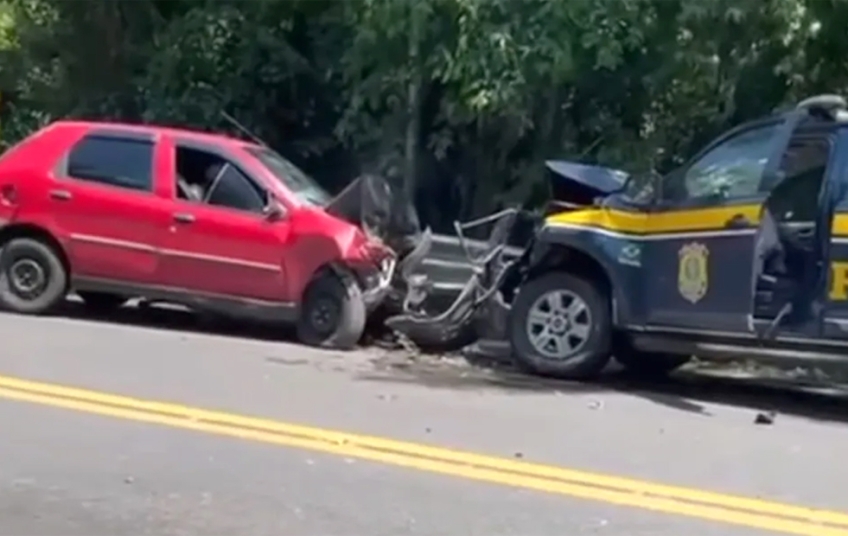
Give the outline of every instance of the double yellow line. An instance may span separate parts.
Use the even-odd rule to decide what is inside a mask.
[[[0,376],[0,398],[21,401],[130,420],[357,458],[419,470],[624,506],[632,507],[790,534],[809,536],[848,536],[848,514],[642,481],[471,453],[376,437],[346,433],[160,402],[144,400],[56,385]]]

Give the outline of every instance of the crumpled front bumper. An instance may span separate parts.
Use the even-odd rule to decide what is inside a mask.
[[[362,288],[362,297],[369,312],[377,308],[389,294],[394,277],[395,271],[397,264],[397,259],[393,257],[387,257],[379,262],[378,269],[370,272],[360,277],[360,281]]]

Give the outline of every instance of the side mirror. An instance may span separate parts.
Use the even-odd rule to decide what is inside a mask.
[[[273,222],[279,221],[284,218],[285,213],[284,209],[279,205],[277,201],[273,200],[268,204],[263,211],[266,221]]]

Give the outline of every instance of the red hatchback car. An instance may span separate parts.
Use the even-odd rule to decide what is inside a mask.
[[[360,227],[329,214],[323,208],[331,201],[327,192],[287,160],[265,146],[219,135],[168,128],[107,123],[60,121],[47,126],[0,156],[0,307],[20,313],[38,314],[50,311],[73,289],[89,306],[107,312],[134,297],[186,305],[192,309],[264,321],[296,323],[299,338],[307,344],[345,348],[355,346],[364,328],[367,311],[383,299],[396,261],[391,250]]]

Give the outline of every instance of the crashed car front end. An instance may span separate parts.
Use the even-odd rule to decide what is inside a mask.
[[[505,338],[509,306],[513,296],[527,275],[545,254],[545,222],[565,213],[577,213],[592,209],[599,197],[621,188],[627,175],[615,170],[572,162],[552,161],[546,163],[551,177],[551,200],[542,214],[509,209],[472,222],[456,223],[454,236],[435,236],[427,230],[422,231],[412,204],[399,189],[394,189],[381,177],[366,175],[353,182],[324,208],[328,214],[357,225],[366,238],[361,247],[375,247],[383,253],[362,254],[363,259],[387,256],[369,264],[376,268],[357,271],[369,312],[382,307],[388,328],[423,346],[456,346],[473,342],[477,339],[495,340]],[[452,243],[453,256],[448,263],[467,265],[468,280],[463,284],[454,285],[454,294],[447,299],[443,295],[434,301],[434,289],[441,287],[437,271],[423,269],[423,265],[439,260],[431,249],[437,237],[440,243]],[[491,226],[492,232],[487,241],[472,241],[464,237],[465,231],[482,226]],[[530,234],[534,237],[517,248],[507,245],[508,239],[517,234]],[[530,225],[535,229],[530,233],[513,233],[516,224]],[[353,263],[362,266],[369,263]]]
[[[380,259],[375,261],[372,269],[358,271],[360,285],[362,289],[362,297],[368,311],[372,312],[381,305],[382,305],[392,289],[392,282],[394,277],[397,264],[397,259],[393,253],[386,255],[382,255]]]
[[[415,342],[429,346],[441,346],[469,343],[476,347],[506,341],[510,304],[520,285],[544,259],[548,250],[545,229],[552,219],[562,219],[564,214],[575,215],[594,210],[600,198],[620,189],[625,182],[627,175],[617,170],[571,162],[553,161],[546,164],[551,174],[551,199],[543,213],[530,213],[513,209],[500,212],[474,222],[456,223],[456,238],[465,252],[470,274],[468,282],[458,292],[452,304],[445,310],[436,312],[404,309],[401,313],[387,320],[389,325]],[[463,230],[481,224],[492,224],[493,229],[489,238],[475,253],[464,246]],[[522,221],[534,225],[533,237],[520,248],[518,254],[507,254],[507,239],[516,234],[513,226]],[[411,289],[420,295],[421,288]]]
[[[399,260],[420,235],[417,216],[412,205],[394,190],[384,178],[374,175],[363,175],[355,180],[327,204],[324,209],[327,214],[356,225],[361,232],[358,242],[344,260],[356,272],[367,310],[371,313],[380,307],[396,286],[396,273]]]
[[[569,221],[585,219],[593,214],[608,196],[621,190],[627,183],[629,175],[621,170],[569,161],[552,161],[544,163],[549,173],[550,197],[537,219],[532,238],[524,246],[524,252],[512,269],[515,273],[504,284],[503,292],[510,296],[523,279],[521,275],[541,262],[548,249],[550,230],[552,226],[562,224],[567,225]]]

